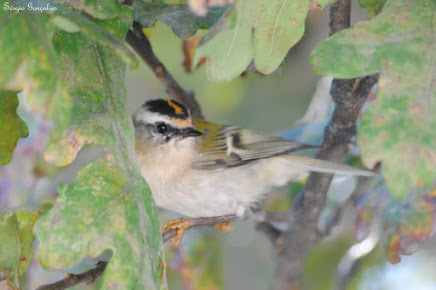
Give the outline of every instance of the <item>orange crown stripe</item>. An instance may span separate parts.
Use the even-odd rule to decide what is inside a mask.
[[[181,107],[174,103],[170,100],[168,99],[164,99],[168,104],[170,106],[174,109],[176,114],[178,115],[183,114],[183,111]]]

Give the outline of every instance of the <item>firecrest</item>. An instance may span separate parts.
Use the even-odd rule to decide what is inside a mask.
[[[191,217],[211,217],[235,214],[243,217],[272,187],[282,186],[289,182],[305,178],[310,171],[329,173],[368,176],[373,176],[372,172],[332,162],[289,154],[312,146],[238,127],[221,125],[198,119],[193,119],[188,109],[177,101],[166,99],[156,99],[145,103],[133,115],[136,139],[136,157],[142,173],[152,192],[157,206]]]

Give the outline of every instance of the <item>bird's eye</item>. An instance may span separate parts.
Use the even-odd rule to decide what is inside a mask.
[[[168,128],[166,124],[164,123],[160,123],[156,125],[157,131],[158,132],[162,134],[166,133],[168,130]]]

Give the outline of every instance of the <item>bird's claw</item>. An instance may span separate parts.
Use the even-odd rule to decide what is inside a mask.
[[[232,231],[231,225],[229,221],[223,221],[225,222],[220,222],[215,224],[215,229],[220,232],[224,233],[228,233]]]
[[[176,235],[170,240],[172,244],[176,247],[179,245],[184,234],[187,229],[195,224],[194,220],[192,219],[177,218],[177,219],[170,220],[166,222],[165,223],[162,227],[162,232],[170,230],[174,230],[176,231]]]

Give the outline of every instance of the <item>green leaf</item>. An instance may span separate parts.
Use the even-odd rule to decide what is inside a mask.
[[[120,143],[120,138],[131,138],[129,142],[134,139],[129,119],[125,111],[125,99],[124,76],[125,66],[113,51],[105,48],[79,33],[72,34],[60,31],[56,37],[55,44],[58,55],[64,61],[59,74],[66,84],[73,105],[71,109],[73,117],[64,126],[57,126],[52,132],[46,149],[45,160],[58,166],[64,166],[72,162],[81,148],[86,144],[99,144],[111,146],[110,154],[117,154],[118,159],[124,155],[119,151],[123,149]],[[63,109],[58,107],[57,113],[62,115]],[[121,123],[114,128],[113,121]]]
[[[383,160],[383,172],[390,190],[395,197],[403,199],[415,188],[435,187],[436,178],[436,135],[434,134],[436,126],[436,78],[435,69],[436,61],[435,2],[431,0],[410,1],[404,0],[391,0],[386,3],[382,12],[370,21],[359,23],[352,29],[345,30],[334,35],[319,45],[312,54],[311,59],[317,72],[339,78],[351,78],[373,73],[381,72],[378,97],[371,105],[363,117],[357,140],[362,152],[363,161],[370,167],[378,160]]]
[[[121,8],[119,1],[115,0],[107,0],[103,1],[99,0],[79,0],[73,1],[55,0],[51,0],[55,3],[68,6],[73,8],[76,10],[82,11],[90,15],[95,18],[102,19],[114,18],[114,17],[118,16],[119,12]]]
[[[338,1],[336,0],[314,0],[316,1],[312,1],[312,5],[315,4],[317,4],[323,8],[330,4],[333,4]]]
[[[194,14],[187,5],[179,5],[175,4],[171,5],[163,3],[152,3],[136,1],[132,6],[135,12],[135,20],[140,22],[145,27],[150,27],[154,26],[157,20],[163,21],[172,28],[174,33],[179,37],[183,39],[189,38],[195,34],[199,28],[206,29],[211,27],[223,14],[226,8],[222,7],[214,8],[210,9],[206,17],[199,17]]]
[[[0,271],[5,279],[6,279],[16,288],[20,287],[18,279],[28,268],[33,256],[32,244],[35,238],[32,232],[33,225],[37,219],[51,207],[48,203],[38,208],[18,210],[14,212],[0,212]]]
[[[251,27],[252,17],[251,7],[250,3],[257,2],[248,0],[241,0],[236,3],[235,12],[230,14],[230,22],[234,23],[233,27],[224,30],[220,32],[204,45],[197,48],[195,52],[194,68],[202,57],[207,57],[206,68],[208,78],[217,81],[228,81],[239,76],[245,70],[252,60],[254,53],[254,47]]]
[[[133,18],[133,12],[130,7],[123,6],[119,10],[118,17],[106,21],[98,20],[93,21],[66,8],[58,5],[55,13],[33,13],[27,10],[16,13],[5,9],[0,10],[0,21],[2,25],[0,29],[0,47],[3,52],[0,56],[0,90],[24,91],[26,101],[32,109],[46,115],[53,120],[54,124],[61,127],[68,122],[71,115],[71,100],[66,93],[64,85],[59,80],[59,65],[57,56],[52,43],[56,38],[56,24],[67,30],[77,32],[78,29],[100,42],[113,47],[127,61],[134,65],[136,61],[133,53],[127,46],[124,41],[125,34],[129,28]],[[26,7],[27,4],[15,0],[11,5]]]
[[[432,60],[434,56],[433,42],[434,36],[434,15],[435,3],[431,0],[408,1],[404,0],[391,0],[386,3],[382,13],[374,17],[371,21],[359,22],[355,24],[354,28],[344,30],[335,34],[318,45],[312,53],[311,58],[316,73],[341,78],[352,78],[379,72],[397,71],[406,73],[411,69],[417,70],[421,66],[427,67],[433,64]]]
[[[279,67],[291,47],[295,45],[301,38],[304,32],[304,24],[311,2],[310,0],[298,0],[294,1],[282,0],[241,0],[236,2],[235,12],[228,15],[215,25],[223,25],[222,22],[230,22],[229,28],[222,31],[204,45],[197,48],[194,62],[195,66],[202,57],[208,57],[206,66],[208,77],[216,81],[228,81],[240,75],[253,60],[257,70],[265,74],[271,73]]]
[[[133,66],[137,65],[136,59],[135,55],[125,42],[124,38],[133,20],[133,11],[131,7],[123,5],[120,5],[120,7],[117,11],[117,16],[111,19],[103,20],[90,18],[85,15],[80,14],[65,8],[66,7],[59,6],[56,14],[52,18],[53,23],[57,25],[60,28],[68,32],[76,32],[80,31],[89,37],[104,45],[110,45],[122,57],[124,61]]]
[[[310,4],[309,0],[290,1],[286,0],[281,0],[269,1],[261,1],[253,12],[254,18],[254,45],[255,47],[254,60],[257,70],[265,74],[271,73],[277,69],[282,62],[291,47],[295,45],[301,38],[304,32],[305,19],[309,9]]]
[[[367,9],[369,13],[370,18],[374,17],[376,15],[381,12],[382,9],[387,0],[359,0],[359,3],[361,7]]]
[[[116,285],[123,289],[135,288],[152,289],[164,287],[163,250],[158,215],[152,196],[136,164],[134,149],[134,135],[131,120],[126,111],[126,90],[124,84],[125,65],[113,49],[109,46],[103,46],[82,33],[71,33],[59,31],[54,42],[57,54],[62,60],[59,76],[67,86],[69,96],[72,100],[72,116],[67,123],[55,128],[47,145],[45,159],[59,166],[71,163],[80,149],[85,144],[102,144],[106,150],[106,162],[101,160],[93,163],[81,170],[76,181],[71,185],[60,187],[60,196],[53,210],[36,224],[35,232],[41,241],[39,256],[44,266],[54,268],[70,268],[86,255],[96,256],[107,248],[113,249],[114,253],[104,273],[103,280],[105,287]],[[113,25],[115,35],[121,35],[127,25]],[[62,115],[64,111],[61,107],[57,113]]]
[[[164,257],[159,244],[160,234],[159,226],[155,227],[148,226],[144,228],[143,209],[138,204],[134,192],[137,188],[131,183],[138,184],[144,183],[139,175],[129,176],[124,169],[114,163],[102,160],[98,160],[81,169],[74,184],[59,186],[59,195],[55,207],[46,215],[40,218],[35,227],[35,232],[41,242],[38,255],[43,266],[58,269],[69,268],[78,262],[87,255],[98,256],[105,249],[113,249],[113,255],[105,270],[102,281],[106,288],[131,289],[155,289],[159,288],[162,270],[158,267]],[[147,190],[142,193],[148,195],[151,193]]]
[[[55,28],[49,20],[47,13],[42,13],[34,14],[27,11],[21,11],[19,14],[12,11],[0,9],[0,47],[2,51],[0,55],[0,90],[24,91],[27,101],[32,108],[41,112],[46,112],[50,106],[50,101],[58,93],[57,72],[57,65],[56,54],[51,43]]]
[[[24,121],[18,116],[16,112],[18,105],[18,101],[17,94],[14,92],[0,91],[0,164],[5,164],[9,163],[12,158],[13,151],[17,144],[18,138],[23,138],[28,136],[28,128]]]

